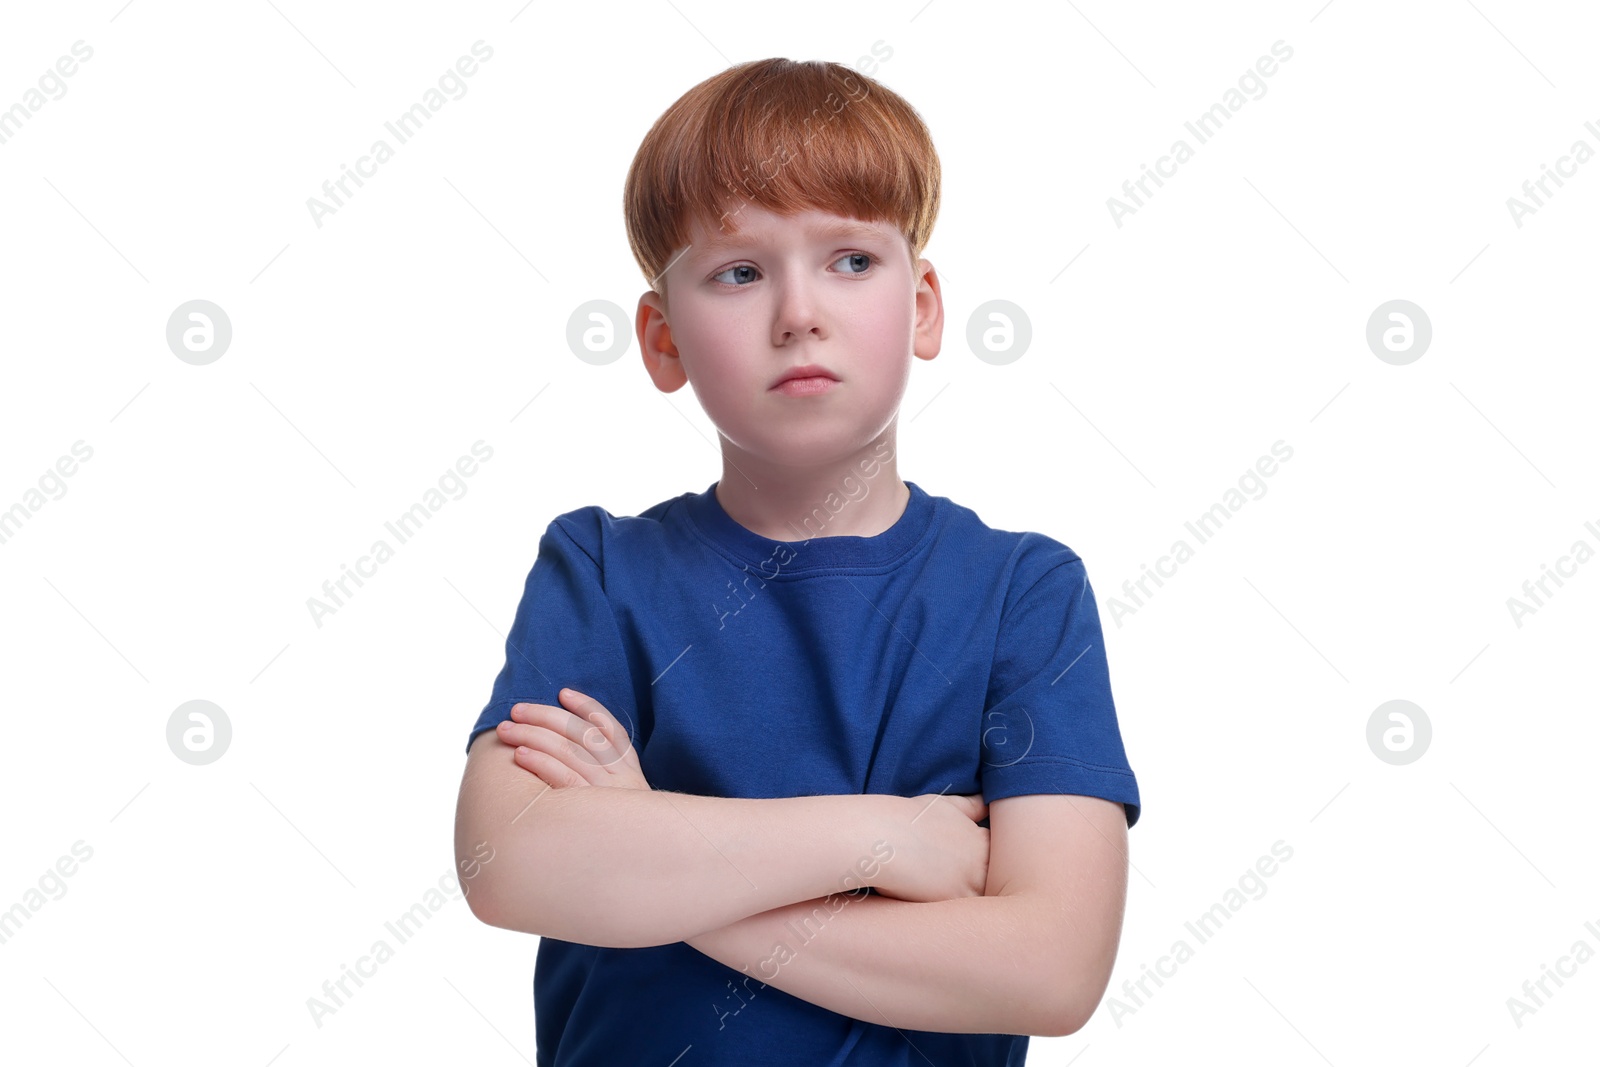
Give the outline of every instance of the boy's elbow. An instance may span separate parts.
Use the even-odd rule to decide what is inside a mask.
[[[475,918],[489,926],[504,927],[491,899],[487,879],[480,878],[470,883],[464,883],[468,907]]]
[[[530,921],[528,916],[501,906],[480,889],[469,895],[468,899],[471,912],[479,921],[488,926],[516,933],[529,934],[535,936],[546,936],[546,932],[540,924]]]
[[[530,877],[530,853],[538,852],[536,818],[555,801],[548,797],[539,812],[530,812],[530,775],[515,764],[512,754],[491,729],[478,735],[470,749],[455,813],[453,850],[459,879],[472,914],[486,925],[532,933],[543,933],[527,927],[528,916],[537,913],[537,888]]]
[[[505,884],[506,878],[496,878],[489,868],[485,866],[471,881],[463,880],[469,909],[475,918],[486,925],[515,932],[543,936],[548,932],[540,918],[536,903],[529,898],[529,887],[523,885],[520,900],[514,897],[517,887]],[[458,864],[466,862],[458,856]]]
[[[1065,1006],[1057,1005],[1049,1020],[1047,1030],[1039,1036],[1063,1037],[1074,1034],[1083,1028],[1092,1014],[1092,1010],[1085,1012],[1077,1002],[1073,1001]]]
[[[487,827],[507,824],[504,815],[461,812],[458,816],[455,848],[457,868],[469,908],[475,918],[487,925],[512,931],[542,936],[548,932],[545,926],[547,909],[539,899],[546,886],[541,884],[539,867],[526,854],[534,846],[527,834],[494,833]]]
[[[1056,995],[1051,998],[1050,1013],[1047,1022],[1049,1029],[1043,1036],[1070,1036],[1086,1026],[1099,1006],[1110,979],[1109,970],[1086,983],[1084,974],[1069,969],[1058,973],[1052,987]]]
[[[462,841],[479,839],[472,836],[458,814],[455,852],[457,876],[463,890],[468,908],[474,917],[488,925],[503,926],[496,900],[494,881],[489,869],[492,863],[484,864],[481,848],[464,848]]]
[[[541,901],[539,894],[553,890],[550,885],[541,885],[526,863],[519,865],[503,850],[498,853],[503,862],[481,864],[471,878],[462,877],[468,907],[475,918],[486,925],[514,932],[607,948],[642,948],[669,944],[682,938],[663,935],[658,923],[649,923],[646,916],[628,916],[624,910],[609,906],[597,906],[597,895],[567,890],[569,899]],[[470,859],[458,851],[458,868],[469,869]]]
[[[606,922],[604,916],[587,910],[571,916],[551,915],[530,916],[527,907],[506,906],[489,893],[478,890],[468,895],[469,907],[475,917],[486,925],[514,932],[555,939],[600,948],[650,948],[672,943],[680,938],[665,936],[659,931],[638,926],[629,927]]]

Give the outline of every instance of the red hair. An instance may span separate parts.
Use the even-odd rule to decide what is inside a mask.
[[[937,216],[940,191],[940,164],[926,124],[907,101],[871,78],[835,62],[772,58],[734,65],[691,88],[657,119],[639,146],[628,172],[623,196],[627,234],[632,253],[655,290],[665,293],[663,274],[675,253],[690,243],[688,235],[694,218],[730,234],[737,232],[737,213],[749,203],[785,216],[813,208],[869,222],[890,222],[905,236],[914,264],[925,248]]]

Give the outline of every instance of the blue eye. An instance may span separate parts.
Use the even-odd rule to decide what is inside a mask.
[[[855,276],[865,275],[877,262],[877,257],[867,253],[848,253],[838,259],[835,264],[846,260],[859,261],[860,270],[850,270],[842,273]],[[719,272],[710,278],[715,282],[727,275],[739,271],[758,273],[756,268],[748,264],[739,264]],[[746,287],[742,282],[720,282],[731,287]],[[753,277],[743,275],[744,282],[755,281]]]
[[[720,279],[722,275],[731,273],[735,271],[745,271],[754,272],[755,268],[749,265],[738,265],[713,275],[713,280]],[[733,283],[724,283],[728,285]]]

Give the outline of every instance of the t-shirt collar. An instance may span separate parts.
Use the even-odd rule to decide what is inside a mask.
[[[873,536],[831,534],[829,529],[862,498],[852,499],[842,493],[830,495],[793,523],[794,540],[774,540],[751,531],[728,515],[715,494],[715,481],[703,492],[686,496],[687,514],[701,536],[729,555],[758,569],[761,577],[772,578],[843,568],[882,568],[901,559],[929,533],[936,508],[936,499],[911,480],[904,480],[910,495],[903,512],[890,528]]]

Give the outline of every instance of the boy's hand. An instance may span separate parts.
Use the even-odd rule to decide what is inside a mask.
[[[929,902],[985,895],[989,856],[989,829],[976,824],[987,818],[988,808],[981,793],[969,795],[926,794],[914,797],[886,796],[892,815],[888,827],[890,844],[894,847],[893,858],[883,865],[884,878],[875,885],[879,894],[913,902]]]
[[[575,690],[565,688],[557,695],[565,707],[521,702],[513,706],[510,719],[497,726],[498,738],[504,743],[516,746],[515,762],[553,788],[593,785],[650,790],[626,730],[599,701]]]

